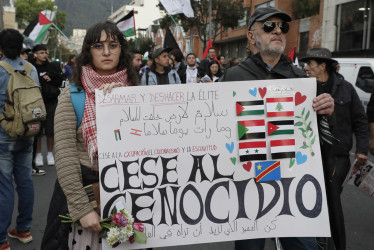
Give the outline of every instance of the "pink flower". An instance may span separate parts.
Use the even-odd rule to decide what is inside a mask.
[[[143,232],[144,230],[144,225],[140,222],[137,222],[133,223],[133,228],[138,231]]]
[[[118,213],[113,215],[113,223],[120,226],[125,227],[127,226],[128,220],[125,215],[121,213]]]
[[[129,241],[131,244],[134,243],[134,236],[133,235],[129,237]]]

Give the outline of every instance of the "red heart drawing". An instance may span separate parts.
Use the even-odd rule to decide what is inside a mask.
[[[251,162],[246,162],[248,163],[243,164],[243,168],[248,172],[251,170],[252,164]]]
[[[267,88],[265,87],[263,88],[259,88],[259,92],[262,99],[263,99],[266,94],[267,90]]]
[[[304,95],[303,95],[299,92],[297,92],[295,98],[295,104],[296,106],[302,103],[306,100],[307,97]]]

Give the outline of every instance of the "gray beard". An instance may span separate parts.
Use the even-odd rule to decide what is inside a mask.
[[[285,47],[285,45],[284,43],[280,49],[272,48],[268,45],[262,44],[255,31],[253,32],[256,43],[256,46],[260,51],[263,54],[270,57],[277,57],[281,55],[284,51]]]

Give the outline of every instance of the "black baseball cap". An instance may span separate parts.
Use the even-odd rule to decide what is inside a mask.
[[[45,44],[38,44],[34,46],[32,50],[33,54],[34,53],[41,50],[47,51],[47,48]]]
[[[152,58],[154,59],[161,55],[164,51],[165,52],[169,53],[172,49],[173,48],[159,48],[155,50],[152,54]]]
[[[255,22],[260,21],[264,21],[270,17],[275,16],[279,17],[281,19],[286,22],[288,22],[292,21],[292,18],[287,14],[283,12],[276,8],[272,7],[259,7],[261,8],[257,8],[251,16],[248,22],[248,30],[250,30],[250,29]]]

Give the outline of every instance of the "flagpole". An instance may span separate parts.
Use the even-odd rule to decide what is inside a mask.
[[[66,38],[70,44],[71,46],[72,44],[72,46],[76,52],[78,55],[79,53],[77,49],[76,50],[75,44],[70,41],[70,39],[57,27],[52,21],[52,25]]]
[[[170,15],[171,18],[175,24],[179,29],[186,43],[187,44],[191,54],[193,52],[190,46],[191,45],[187,43],[187,39],[184,37],[183,32],[180,26],[177,24],[172,15]]]

